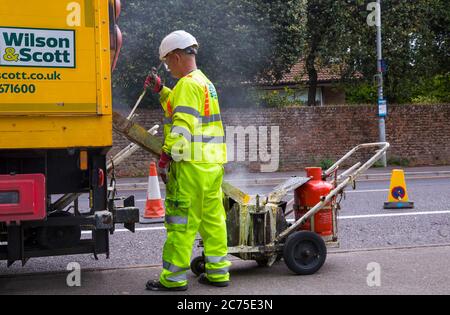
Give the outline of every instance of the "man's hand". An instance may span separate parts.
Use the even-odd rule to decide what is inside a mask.
[[[161,83],[161,78],[158,76],[156,68],[152,68],[152,70],[151,72],[147,77],[144,84],[144,90],[150,89],[151,91],[155,93],[159,93],[162,90],[163,86],[162,81]]]
[[[164,152],[161,153],[160,159],[158,163],[158,172],[160,175],[162,180],[166,185],[168,181],[168,175],[167,173],[172,159],[169,155]]]

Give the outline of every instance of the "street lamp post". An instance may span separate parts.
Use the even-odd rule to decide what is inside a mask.
[[[386,133],[385,118],[387,115],[387,104],[384,98],[383,79],[383,65],[382,46],[381,23],[381,0],[377,0],[377,16],[376,20],[377,36],[377,61],[378,91],[379,123],[379,134],[380,142],[386,142]],[[383,167],[387,167],[387,161],[386,154],[384,154],[381,160]]]

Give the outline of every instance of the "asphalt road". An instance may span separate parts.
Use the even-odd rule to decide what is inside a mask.
[[[234,258],[231,272],[233,279],[232,288],[222,290],[220,294],[322,294],[347,294],[411,294],[420,293],[431,294],[450,293],[449,281],[446,270],[450,256],[450,179],[446,178],[408,180],[407,186],[410,199],[415,202],[415,208],[408,210],[384,210],[383,205],[387,198],[389,181],[359,181],[355,190],[348,190],[339,216],[340,249],[331,249],[324,267],[316,275],[298,278],[292,275],[283,262],[277,263],[268,273],[266,269],[257,268],[255,262],[246,262]],[[111,237],[111,257],[107,260],[103,254],[97,262],[92,255],[82,255],[62,257],[37,258],[29,260],[24,268],[18,263],[6,269],[6,262],[0,262],[0,293],[29,294],[62,294],[66,293],[85,294],[99,293],[104,294],[146,294],[142,288],[146,280],[157,277],[161,267],[161,252],[165,237],[165,231],[162,225],[139,225],[135,234],[120,228]],[[65,281],[67,267],[70,262],[79,263],[83,272],[83,288],[67,288]],[[367,267],[370,262],[379,262],[383,271],[383,285],[379,288],[371,288],[366,283]],[[201,286],[194,281],[193,274],[189,273],[192,289],[186,294],[219,294],[215,291]],[[119,192],[125,196],[135,194],[138,208],[144,209],[146,191],[142,190],[128,191]],[[274,186],[262,184],[244,188],[250,194],[263,194],[269,192]],[[200,254],[201,250],[195,247],[193,256]],[[113,284],[110,279],[119,279],[120,285]],[[87,207],[87,199],[82,199],[81,205]],[[82,236],[89,237],[89,233]]]
[[[425,179],[409,180],[407,186],[410,199],[415,202],[415,209],[405,210],[383,210],[383,204],[387,197],[389,185],[389,181],[377,181],[359,182],[355,191],[349,190],[341,204],[342,208],[339,219],[340,250],[350,250],[384,248],[392,248],[440,244],[450,244],[450,179],[440,178],[436,179]],[[6,262],[0,262],[0,275],[45,272],[65,271],[69,262],[76,262],[80,264],[82,269],[113,268],[145,266],[154,265],[157,269],[161,264],[161,252],[165,236],[165,229],[160,225],[139,225],[135,234],[119,228],[111,238],[111,257],[107,260],[102,254],[97,262],[92,255],[82,255],[62,257],[38,258],[30,259],[24,268],[18,262],[10,268],[6,268]],[[145,190],[120,192],[125,196],[132,194],[136,195],[137,204],[140,209],[144,209],[145,199]],[[248,193],[253,194],[269,192],[273,186],[258,185],[245,189]],[[194,248],[194,256],[200,254],[200,249]],[[81,205],[87,206],[87,200],[83,199]],[[82,237],[90,237],[87,233]]]

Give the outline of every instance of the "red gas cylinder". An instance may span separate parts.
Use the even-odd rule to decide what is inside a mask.
[[[322,168],[318,167],[313,168],[306,168],[307,177],[313,177],[310,181],[297,189],[294,196],[295,200],[294,206],[295,214],[295,219],[298,220],[317,204],[321,201],[321,197],[327,196],[333,190],[333,185],[327,182],[322,180]],[[311,220],[309,220],[299,229],[304,230],[313,231],[322,236],[329,236],[333,235],[333,220],[332,203],[330,202],[320,211],[313,216],[314,228],[311,227]]]

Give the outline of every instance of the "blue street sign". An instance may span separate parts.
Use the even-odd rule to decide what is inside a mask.
[[[379,117],[386,117],[387,115],[387,101],[383,99],[379,99],[381,100],[378,100],[378,109],[379,109],[378,113]]]
[[[388,69],[388,64],[386,60],[384,58],[382,61],[382,71],[383,73],[387,73]]]

